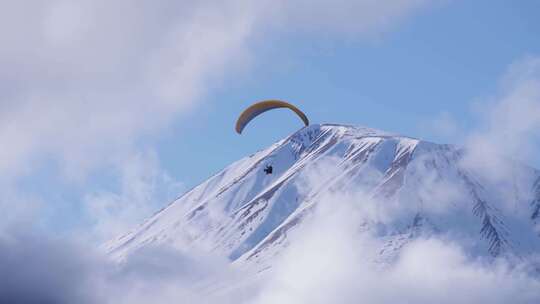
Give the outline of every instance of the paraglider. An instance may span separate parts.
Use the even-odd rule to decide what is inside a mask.
[[[264,168],[264,172],[268,175],[272,174],[273,172],[273,167],[271,165],[267,165],[265,169]]]
[[[278,100],[267,100],[256,103],[252,105],[242,112],[240,116],[237,121],[235,129],[238,134],[241,134],[244,129],[249,122],[259,115],[267,111],[279,108],[287,108],[291,110],[298,115],[300,119],[304,122],[305,126],[309,126],[309,121],[307,117],[303,112],[293,105],[287,102]]]

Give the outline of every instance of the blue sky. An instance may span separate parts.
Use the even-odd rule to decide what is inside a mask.
[[[242,136],[235,134],[233,127],[238,114],[253,101],[272,98],[288,100],[303,109],[314,123],[341,123],[367,126],[438,142],[461,144],[486,123],[484,114],[503,89],[502,82],[511,65],[540,55],[540,2],[424,0],[376,1],[372,0],[260,1],[231,0],[218,3],[163,0],[134,5],[128,1],[45,1],[1,3],[0,8],[0,139],[3,148],[0,153],[0,207],[11,212],[2,215],[0,228],[17,223],[36,223],[42,230],[61,235],[83,233],[93,240],[101,241],[128,229],[184,191],[196,185],[232,162],[265,147],[297,130],[302,125],[293,115],[282,110],[266,113],[253,122]]]
[[[194,185],[231,162],[286,136],[301,125],[297,119],[285,110],[267,114],[258,118],[243,136],[238,136],[232,129],[238,113],[253,101],[270,98],[281,98],[297,104],[306,112],[314,123],[342,123],[367,126],[443,143],[460,143],[460,134],[446,134],[428,127],[435,121],[444,117],[450,117],[457,127],[456,133],[465,133],[475,128],[478,118],[472,105],[497,94],[500,80],[510,64],[517,60],[540,53],[540,3],[536,1],[447,1],[430,8],[399,24],[390,31],[372,37],[356,38],[292,34],[272,39],[272,43],[264,44],[256,52],[256,63],[244,74],[227,80],[205,97],[209,102],[195,110],[191,115],[176,122],[174,130],[158,140],[159,153],[168,170],[188,185]]]

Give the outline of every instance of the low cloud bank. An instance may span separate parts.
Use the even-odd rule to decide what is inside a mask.
[[[12,231],[9,237],[0,237],[0,303],[48,303],[62,304],[75,303],[173,303],[236,303],[249,295],[249,289],[241,294],[231,293],[225,298],[220,298],[209,286],[209,282],[219,282],[223,280],[234,283],[237,273],[226,260],[211,256],[198,254],[186,254],[168,247],[148,248],[136,252],[124,264],[117,264],[92,248],[82,244],[68,241],[53,240],[41,235]]]
[[[459,240],[444,235],[419,238],[405,245],[396,260],[388,264],[378,264],[374,262],[382,244],[381,239],[369,233],[359,233],[357,228],[362,219],[354,203],[341,201],[337,209],[334,201],[331,208],[323,206],[312,219],[310,224],[296,232],[291,245],[276,264],[257,299],[256,303],[356,303],[360,302],[373,303],[536,303],[540,300],[540,282],[537,271],[528,264],[509,264],[505,259],[493,260],[472,257],[460,244]]]
[[[419,238],[405,245],[396,260],[384,264],[374,263],[382,242],[376,235],[356,229],[363,213],[353,202],[342,201],[337,209],[334,201],[326,200],[305,225],[291,235],[291,244],[275,261],[272,268],[262,273],[256,273],[251,269],[237,269],[223,258],[194,252],[183,252],[167,247],[144,248],[133,254],[123,263],[118,264],[84,245],[71,242],[53,240],[40,236],[21,233],[12,233],[0,239],[0,303],[171,303],[180,301],[184,303],[345,303],[393,303],[402,301],[412,303],[536,303],[540,300],[540,282],[537,271],[526,264],[510,264],[505,259],[489,260],[470,256],[457,240],[444,235]]]

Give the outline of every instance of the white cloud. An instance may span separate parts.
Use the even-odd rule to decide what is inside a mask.
[[[481,114],[482,122],[481,127],[467,138],[466,146],[469,151],[469,158],[464,162],[465,166],[484,172],[486,177],[493,179],[501,179],[511,174],[512,168],[504,165],[501,161],[507,162],[499,156],[503,156],[527,163],[534,163],[538,161],[536,154],[539,148],[540,131],[540,59],[536,57],[529,57],[511,65],[501,83],[501,93],[490,101],[476,106],[481,108]]]
[[[371,303],[393,303],[397,302],[424,303],[537,303],[540,299],[540,281],[531,275],[526,265],[511,265],[502,260],[489,261],[471,257],[457,239],[442,235],[416,239],[404,246],[397,260],[382,267],[373,263],[382,242],[378,237],[359,229],[359,224],[367,217],[358,198],[348,202],[341,196],[329,196],[322,201],[313,217],[291,235],[291,244],[274,263],[272,268],[260,274],[235,269],[223,258],[205,254],[180,252],[168,247],[148,247],[134,253],[122,264],[113,264],[84,245],[52,240],[46,237],[22,234],[15,232],[0,238],[0,269],[5,275],[0,285],[0,301],[35,303],[50,301],[57,303],[147,303],[151,301],[165,303],[179,301],[201,303],[356,303],[360,300]],[[29,294],[28,286],[39,285]],[[40,272],[38,283],[35,273]]]
[[[175,303],[180,301],[187,303],[236,303],[250,295],[249,291],[239,294],[229,294],[231,301],[217,296],[213,293],[205,293],[204,287],[210,280],[236,280],[238,274],[221,258],[208,255],[190,255],[165,247],[147,248],[136,253],[125,263],[120,265],[112,263],[97,253],[94,248],[90,248],[80,242],[73,242],[54,240],[42,235],[29,234],[19,231],[12,231],[8,237],[0,236],[0,270],[3,275],[0,278],[0,302],[5,303],[121,303],[129,304],[155,302],[162,303]]]
[[[73,176],[84,175],[88,169],[119,159],[132,148],[133,142],[149,131],[159,130],[183,111],[190,109],[205,91],[212,76],[222,74],[225,68],[235,68],[232,59],[244,53],[246,37],[250,32],[250,11],[237,10],[237,3],[213,6],[206,2],[201,3],[165,1],[134,5],[128,1],[32,1],[23,3],[3,2],[0,11],[1,27],[0,76],[8,93],[0,97],[0,107],[3,111],[0,130],[5,147],[0,154],[0,168],[16,171],[30,159],[48,154],[65,166]]]
[[[503,260],[492,262],[474,259],[461,247],[460,241],[443,236],[416,239],[403,248],[397,260],[389,264],[379,265],[373,263],[382,244],[379,238],[367,232],[360,232],[359,227],[363,215],[355,201],[343,202],[339,200],[326,200],[321,208],[305,227],[301,227],[292,237],[291,245],[269,272],[269,278],[262,286],[256,303],[356,303],[360,300],[369,303],[477,303],[481,302],[500,303],[536,303],[540,298],[540,282],[528,273],[526,268],[510,266]]]
[[[84,200],[85,213],[92,223],[93,228],[86,232],[89,238],[96,241],[110,239],[126,232],[168,202],[172,201],[183,189],[183,185],[172,178],[161,168],[155,153],[150,151],[131,156],[118,166],[120,183],[118,192],[104,191],[100,190],[85,195]]]

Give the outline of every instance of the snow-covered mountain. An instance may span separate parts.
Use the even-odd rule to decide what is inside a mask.
[[[367,204],[383,211],[384,217],[366,217],[355,229],[372,231],[382,242],[377,261],[384,262],[394,258],[401,248],[416,237],[432,234],[458,235],[465,240],[471,253],[483,256],[509,256],[520,259],[540,252],[540,171],[509,160],[502,161],[501,176],[487,174],[474,166],[467,165],[467,152],[450,145],[442,145],[362,127],[325,124],[307,127],[261,151],[234,163],[185,194],[154,215],[134,230],[106,244],[107,251],[116,259],[122,259],[138,248],[152,244],[168,243],[181,248],[199,248],[225,255],[237,263],[267,265],[291,242],[289,235],[303,225],[320,203],[337,196],[349,197],[332,203]],[[267,174],[263,171],[267,165],[273,166],[273,174]]]

